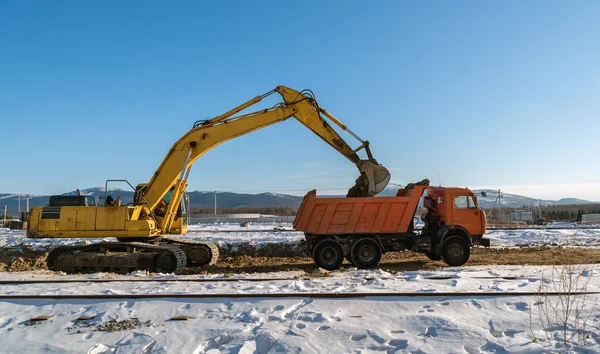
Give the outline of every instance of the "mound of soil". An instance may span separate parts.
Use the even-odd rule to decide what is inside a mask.
[[[43,251],[39,251],[27,248],[0,248],[0,272],[14,272],[41,269],[47,269],[45,262],[47,252]]]

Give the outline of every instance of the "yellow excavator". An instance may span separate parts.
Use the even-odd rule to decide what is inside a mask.
[[[47,206],[32,208],[29,214],[27,233],[28,238],[117,238],[117,242],[101,242],[85,245],[56,247],[49,253],[46,261],[49,269],[69,273],[107,271],[124,273],[140,269],[166,273],[178,273],[188,266],[201,266],[214,264],[218,258],[218,248],[214,244],[180,239],[166,236],[183,234],[187,232],[189,201],[186,191],[188,177],[193,163],[210,149],[224,142],[293,117],[321,138],[357,166],[360,173],[355,185],[348,191],[348,196],[354,197],[373,196],[385,188],[390,178],[389,171],[373,158],[367,141],[362,140],[342,123],[319,105],[313,92],[309,90],[297,91],[280,85],[273,90],[255,98],[213,119],[195,122],[192,128],[174,144],[148,183],[130,187],[135,190],[133,204],[121,205],[120,200],[108,200],[102,206],[93,198],[84,195],[64,196],[51,196]],[[270,108],[243,114],[239,113],[275,93],[279,93],[284,100]],[[352,149],[331,126],[330,121],[360,141],[360,147]],[[366,151],[367,159],[361,159],[357,154],[362,148]]]

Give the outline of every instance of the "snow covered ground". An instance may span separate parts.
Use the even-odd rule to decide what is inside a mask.
[[[352,352],[463,353],[517,352],[528,353],[563,351],[556,341],[548,342],[539,321],[530,322],[530,308],[535,316],[540,307],[537,296],[505,296],[501,292],[536,292],[541,284],[550,284],[551,266],[486,266],[449,268],[433,271],[421,271],[392,274],[379,270],[353,270],[331,273],[330,277],[308,277],[302,272],[236,275],[240,282],[176,282],[182,277],[193,279],[222,278],[226,275],[192,276],[156,275],[140,272],[127,276],[101,273],[88,275],[63,275],[45,271],[0,273],[0,280],[78,279],[82,282],[15,285],[0,284],[0,295],[121,294],[297,294],[295,298],[209,299],[83,300],[0,300],[0,353],[72,352],[77,353],[240,353],[295,352],[344,353]],[[291,231],[276,231],[275,228],[291,229],[291,224],[253,224],[246,228],[234,224],[222,225],[191,225],[187,238],[218,242],[221,246],[249,243],[261,246],[270,242],[296,244],[303,239],[302,233]],[[553,230],[533,228],[516,230],[490,230],[487,235],[495,248],[545,244],[593,248],[600,247],[600,230]],[[468,296],[454,297],[367,297],[355,299],[333,299],[313,298],[301,295],[316,292],[339,293],[383,292],[415,292],[432,294],[445,292],[500,292],[497,297]],[[587,296],[584,315],[590,314],[585,343],[571,350],[577,352],[600,353],[600,326],[597,296]],[[0,230],[0,247],[48,248],[58,243],[91,242],[97,241],[26,239],[24,231]],[[600,265],[589,265],[583,276],[588,291],[600,291]],[[149,283],[129,282],[91,283],[87,279],[156,279]],[[253,282],[242,280],[249,277],[282,277],[288,279]],[[47,321],[30,324],[29,319],[41,315],[55,316]],[[102,329],[128,324],[129,328],[108,333]],[[190,316],[189,321],[170,321],[176,315]],[[75,321],[81,315],[95,316],[91,321]]]
[[[190,226],[188,234],[182,237],[210,242],[215,242],[221,246],[233,245],[247,243],[260,247],[268,243],[299,244],[304,238],[303,233],[292,231],[291,223],[267,223],[263,224],[252,224],[248,227],[242,227],[238,224],[214,224],[194,225]],[[594,248],[600,248],[600,229],[581,229],[571,228],[558,230],[554,229],[533,228],[506,230],[488,230],[486,237],[490,238],[492,247],[538,246],[543,245]],[[25,231],[0,229],[0,247],[25,247],[35,249],[46,249],[59,244],[77,244],[97,242],[98,239],[77,240],[69,239],[26,239]],[[550,225],[556,227],[561,225]],[[109,238],[105,240],[115,240]]]
[[[519,229],[517,230],[490,230],[486,233],[486,237],[490,238],[492,247],[505,247],[522,246],[526,245],[531,246],[539,246],[544,245],[570,247],[600,248],[600,229],[564,229],[560,230],[546,229]]]
[[[500,294],[495,297],[447,297],[443,296],[342,299],[327,299],[306,297],[241,299],[224,298],[210,299],[93,300],[13,300],[0,302],[0,353],[72,352],[77,353],[253,353],[299,352],[340,353],[360,352],[415,353],[490,353],[506,352],[537,353],[563,350],[556,342],[548,343],[536,318],[530,323],[530,308],[535,315],[539,305],[537,296],[508,296]],[[173,275],[161,276],[153,283],[86,283],[85,279],[110,278],[154,278],[144,273],[127,276],[95,274],[85,276],[61,275],[43,271],[0,274],[0,280],[15,279],[79,279],[83,282],[72,284],[1,285],[0,294],[181,294],[192,293],[215,294],[245,293],[384,292],[466,292],[537,291],[539,284],[551,282],[550,267],[511,266],[447,268],[439,271],[425,271],[391,274],[379,270],[334,272],[328,278],[301,278],[298,273],[272,273],[268,276],[289,277],[294,279],[263,282],[178,283]],[[585,343],[570,349],[576,352],[600,353],[596,296],[586,298],[584,316],[591,312]],[[588,282],[587,291],[600,291],[600,266],[589,266],[581,278]],[[120,322],[132,324],[133,328],[108,332],[101,330]],[[32,324],[28,320],[39,315],[55,316],[50,320]],[[190,316],[189,321],[170,321],[175,315]],[[96,316],[91,321],[75,321],[81,315]],[[519,277],[511,279],[480,277]],[[449,279],[434,280],[430,277],[444,277]]]

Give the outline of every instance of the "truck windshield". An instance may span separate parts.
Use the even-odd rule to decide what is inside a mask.
[[[474,196],[469,196],[468,199],[469,203],[469,207],[472,208],[477,208],[478,206],[477,202],[477,198]]]

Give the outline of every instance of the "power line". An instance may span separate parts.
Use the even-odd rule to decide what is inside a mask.
[[[287,192],[307,192],[312,189],[230,189],[225,190],[225,189],[221,190],[217,189],[207,189],[205,190],[195,190],[201,192],[208,192],[212,193],[216,191],[216,192],[220,193],[227,192]],[[346,191],[350,188],[311,188],[314,189],[320,190],[335,191]]]

